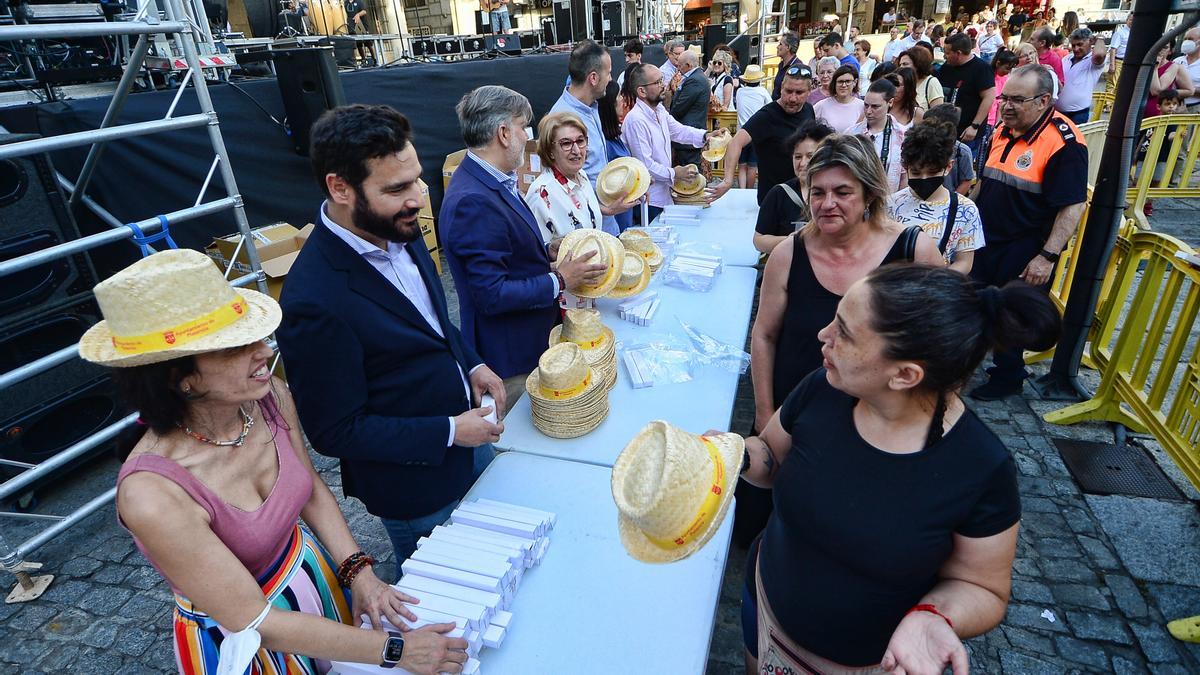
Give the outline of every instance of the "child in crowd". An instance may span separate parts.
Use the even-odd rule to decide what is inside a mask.
[[[1166,127],[1161,147],[1157,158],[1154,162],[1153,179],[1156,183],[1161,180],[1166,169],[1167,163],[1170,159],[1175,137],[1180,132],[1178,124]],[[1172,88],[1163,90],[1158,95],[1158,101],[1159,115],[1173,115],[1187,112],[1183,104],[1183,99],[1178,90]],[[1143,160],[1141,171],[1145,171],[1148,166],[1146,159],[1150,146],[1150,139],[1147,135],[1142,141],[1139,153],[1139,160]],[[1154,210],[1151,200],[1147,199],[1143,207],[1143,213],[1147,216],[1153,215]],[[1183,162],[1177,160],[1174,171],[1179,172],[1182,168]],[[1181,145],[1181,151],[1186,149]]]
[[[976,177],[973,156],[969,147],[957,139],[957,127],[960,117],[960,110],[952,104],[944,103],[935,106],[925,113],[922,123],[940,125],[947,128],[951,138],[955,138],[954,150],[951,169],[946,175],[945,182],[946,187],[963,195],[967,194]]]
[[[901,160],[908,179],[908,186],[893,193],[888,200],[888,213],[891,218],[906,226],[917,224],[938,243],[939,248],[950,268],[969,275],[973,264],[974,251],[983,247],[985,243],[981,220],[978,209],[972,200],[948,189],[944,179],[951,170],[956,143],[954,128],[938,123],[929,123],[927,114],[926,121],[913,127],[906,134],[901,147]]]

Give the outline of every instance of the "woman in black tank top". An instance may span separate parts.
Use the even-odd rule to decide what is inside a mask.
[[[912,261],[940,266],[944,264],[935,242],[915,226],[907,230],[886,218],[887,180],[873,143],[858,136],[832,135],[825,139],[808,162],[807,179],[812,220],[773,250],[765,269],[758,312],[752,332],[752,375],[755,397],[756,431],[761,431],[784,400],[807,374],[823,364],[817,333],[833,320],[840,298],[851,285],[881,265],[898,261]],[[771,512],[771,493],[740,481],[736,493],[734,538],[744,547],[761,531]],[[747,616],[744,620],[748,658],[755,656],[756,639]]]

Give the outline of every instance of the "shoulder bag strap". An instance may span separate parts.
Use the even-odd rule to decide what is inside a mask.
[[[944,254],[948,245],[955,222],[958,203],[958,195],[956,191],[950,190],[950,199],[949,210],[946,219],[946,225],[938,245],[939,251]]]
[[[904,259],[908,262],[914,262],[918,238],[923,235],[923,228],[919,225],[911,225],[902,233],[903,243]]]
[[[797,207],[803,209],[805,205],[803,200],[795,190],[785,183],[779,183],[780,186]]]

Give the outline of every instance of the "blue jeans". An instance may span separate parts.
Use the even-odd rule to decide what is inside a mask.
[[[382,518],[380,519],[393,545],[396,569],[396,579],[399,580],[401,573],[400,565],[411,556],[416,549],[418,539],[430,534],[434,527],[444,524],[460,502],[455,500],[434,513],[408,520]],[[495,455],[494,447],[490,444],[485,444],[474,449],[474,461],[473,482],[478,479]]]
[[[1091,109],[1090,107],[1074,112],[1062,112],[1062,114],[1077,125],[1083,124],[1089,121]]]
[[[502,11],[494,11],[490,12],[491,29],[493,34],[509,33],[511,30],[510,12],[506,9]]]

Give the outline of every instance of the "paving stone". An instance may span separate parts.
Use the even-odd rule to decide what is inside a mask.
[[[1012,455],[1019,473],[1026,476],[1040,476],[1044,473],[1039,463],[1034,459],[1023,454],[1014,451]],[[1013,446],[1006,442],[1005,444],[1010,450],[1014,450]]]
[[[1064,536],[1070,531],[1066,522],[1060,514],[1060,506],[1050,499],[1038,497],[1022,498],[1023,515],[1022,520],[1022,531],[1046,537]],[[1046,511],[1032,511],[1024,508],[1030,501],[1040,508],[1044,507]]]
[[[1098,589],[1094,587],[1074,584],[1059,584],[1052,587],[1053,594],[1056,600],[1063,604],[1100,610],[1109,610],[1111,607],[1109,602]]]
[[[1029,577],[1041,577],[1041,571],[1035,560],[1023,557],[1018,557],[1014,562],[1014,573]]]
[[[91,584],[83,581],[73,580],[59,581],[55,580],[39,601],[69,605],[74,603],[92,588]]]
[[[1099,567],[1103,569],[1119,569],[1121,565],[1119,561],[1116,557],[1102,541],[1093,537],[1087,536],[1079,536],[1077,538],[1080,544],[1094,563]]]
[[[43,641],[33,640],[20,640],[12,644],[6,644],[0,657],[0,664],[15,664],[21,666],[31,666],[42,658],[53,649],[53,645]],[[15,668],[9,672],[17,672]]]
[[[1114,546],[1120,559],[1128,568],[1133,577],[1145,581],[1200,586],[1200,542],[1200,515],[1193,504],[1116,496],[1099,496],[1088,495],[1086,499]]]
[[[1053,656],[1055,652],[1054,645],[1049,636],[1008,625],[1004,625],[1001,630],[1012,647],[1035,653]]]
[[[1150,662],[1173,662],[1178,660],[1179,656],[1175,647],[1175,640],[1162,625],[1144,625],[1136,623],[1129,624],[1135,635],[1144,655]]]
[[[111,585],[124,583],[134,571],[133,567],[120,564],[108,564],[101,570],[92,576],[92,581],[99,583]]]
[[[125,629],[120,633],[116,642],[116,649],[123,654],[130,656],[139,656],[145,652],[156,640],[156,634],[135,627],[131,627]]]
[[[1129,577],[1116,574],[1109,574],[1104,576],[1106,584],[1112,593],[1117,605],[1126,616],[1133,618],[1142,618],[1147,616],[1147,606],[1140,589]]]
[[[43,605],[29,604],[23,606],[23,610],[4,623],[10,629],[23,632],[30,632],[38,629],[57,613],[56,609],[50,606]]]
[[[1065,633],[1070,632],[1062,612],[1050,607],[1043,607],[1035,605],[1014,604],[1010,603],[1004,624],[1025,629],[1029,629]],[[1053,622],[1042,616],[1042,611],[1049,609],[1056,616]]]
[[[1049,587],[1043,584],[1038,582],[1020,579],[1014,579],[1011,593],[1013,598],[1020,601],[1030,603],[1044,603],[1048,605],[1054,603],[1055,599]]]
[[[85,647],[80,652],[77,662],[73,667],[73,672],[82,675],[110,675],[120,669],[123,664],[123,657],[115,651]]]
[[[1043,559],[1039,563],[1045,577],[1052,580],[1092,584],[1098,581],[1097,573],[1081,561],[1069,559]]]
[[[131,598],[119,611],[120,615],[147,622],[155,619],[166,612],[167,605],[156,599],[143,594],[139,594]]]
[[[110,647],[114,642],[116,638],[118,630],[118,626],[113,623],[105,621],[100,621],[94,625],[83,634],[82,639],[83,643],[96,648],[103,649]]]
[[[1118,656],[1113,658],[1112,671],[1115,675],[1141,675],[1146,672],[1146,666],[1138,662]]]
[[[1086,639],[1093,639],[1130,645],[1133,641],[1123,621],[1114,617],[1079,611],[1068,611],[1067,614],[1073,633],[1078,637]]]
[[[1071,539],[1046,537],[1035,539],[1034,544],[1038,551],[1044,556],[1048,558],[1078,558],[1082,556],[1082,552],[1078,545]]]
[[[1171,620],[1200,614],[1200,588],[1174,584],[1157,584],[1151,583],[1144,586],[1166,619]]]
[[[53,649],[36,664],[39,671],[47,673],[64,673],[71,672],[79,657],[79,646],[74,644],[63,644]]]
[[[165,591],[167,587],[165,582],[155,569],[147,565],[135,567],[129,575],[126,582],[130,585],[141,590],[146,590],[161,586]]]
[[[1005,651],[1000,654],[1002,670],[1006,675],[1061,675],[1063,671],[1061,665],[1056,664],[1045,661],[1013,651]]]
[[[1022,495],[1029,494],[1047,497],[1055,497],[1057,493],[1052,482],[1049,479],[1025,476],[1018,476],[1018,482]]]
[[[1021,504],[1023,515],[1023,523],[1027,525],[1031,514],[1053,514],[1057,515],[1060,511],[1059,505],[1047,497],[1022,497]],[[1057,528],[1051,528],[1049,533],[1057,533]]]
[[[1084,534],[1091,535],[1097,533],[1097,526],[1091,515],[1085,510],[1078,508],[1063,508],[1061,512],[1071,530],[1077,534]]]
[[[132,591],[116,586],[95,586],[93,591],[79,601],[76,605],[81,609],[101,615],[107,615],[111,613],[118,607],[122,606],[133,595]]]
[[[60,573],[64,575],[79,578],[87,577],[101,567],[102,563],[94,558],[82,556],[65,562],[60,568]]]
[[[1059,654],[1064,658],[1070,661],[1100,669],[1107,669],[1109,665],[1109,657],[1099,645],[1063,635],[1055,636],[1055,641]]]
[[[74,641],[95,623],[95,619],[87,613],[75,608],[67,608],[51,619],[44,627],[40,633],[49,639]]]
[[[1175,663],[1151,663],[1149,669],[1153,675],[1194,675],[1194,671],[1190,670],[1182,665]]]

